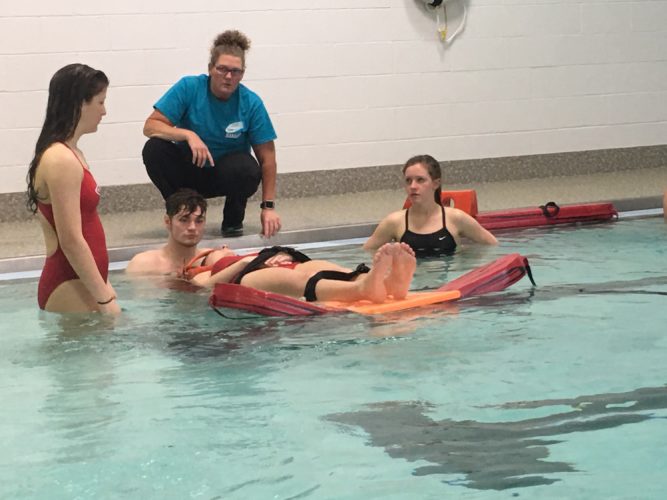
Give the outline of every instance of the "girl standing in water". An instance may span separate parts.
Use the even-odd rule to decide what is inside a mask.
[[[102,118],[106,114],[105,101],[109,80],[103,72],[82,64],[70,64],[57,71],[51,80],[45,119],[28,172],[28,204],[33,213],[38,213],[45,240],[47,256],[38,286],[38,303],[40,308],[52,312],[99,312],[109,314],[121,313],[114,289],[108,281],[108,257],[104,231],[96,208],[100,200],[99,189],[89,169],[88,164],[77,143],[82,135],[95,132]]]

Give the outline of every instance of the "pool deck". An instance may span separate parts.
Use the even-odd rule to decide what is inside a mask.
[[[509,182],[491,182],[473,186],[448,185],[447,189],[476,189],[480,211],[541,205],[551,200],[559,204],[605,201],[611,201],[619,211],[662,208],[662,193],[667,187],[667,168],[652,168],[586,175],[517,180]],[[233,248],[250,248],[276,244],[292,244],[366,237],[385,214],[400,208],[404,197],[403,190],[383,190],[339,195],[277,200],[277,207],[283,223],[283,230],[275,237],[268,241],[259,237],[259,208],[255,210],[251,203],[247,211],[244,236],[223,241]],[[112,263],[126,261],[138,252],[159,246],[165,239],[162,209],[108,214],[102,216]],[[0,223],[0,273],[15,273],[41,269],[44,250],[40,227],[36,221]],[[213,246],[223,244],[219,232],[222,210],[221,200],[214,200],[209,208],[207,226],[203,246]]]

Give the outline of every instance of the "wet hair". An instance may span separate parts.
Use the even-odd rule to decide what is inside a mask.
[[[86,65],[77,63],[65,66],[56,72],[51,79],[49,86],[49,92],[45,118],[41,131],[36,144],[34,156],[30,164],[27,176],[27,207],[36,214],[39,197],[35,189],[34,182],[37,167],[45,151],[53,144],[57,142],[64,142],[72,137],[80,120],[82,104],[89,102],[108,87],[109,81],[105,74]]]
[[[207,210],[207,202],[205,198],[195,190],[183,188],[170,195],[165,201],[165,208],[167,216],[171,219],[184,209],[188,215],[194,212],[199,208],[201,209],[201,216],[205,215]]]
[[[417,164],[421,164],[425,166],[429,175],[432,180],[441,180],[441,168],[439,163],[436,159],[429,155],[418,155],[410,158],[405,164],[401,172],[405,174],[406,170],[410,167]],[[439,205],[441,205],[441,185],[436,188],[434,195],[435,202]]]
[[[213,42],[210,54],[210,58],[209,67],[213,67],[221,55],[230,55],[241,58],[243,69],[245,69],[245,52],[250,49],[251,43],[250,39],[244,34],[237,30],[229,30],[217,35]]]

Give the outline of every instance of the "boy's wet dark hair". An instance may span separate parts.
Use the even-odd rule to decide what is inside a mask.
[[[207,202],[205,198],[196,191],[191,189],[183,188],[170,195],[165,201],[166,214],[171,218],[178,214],[181,210],[185,210],[188,215],[196,211],[197,207],[201,209],[201,216],[205,215],[207,210]]]

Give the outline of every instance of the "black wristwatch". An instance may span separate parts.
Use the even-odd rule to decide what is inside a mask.
[[[271,200],[266,200],[268,201],[262,201],[260,205],[260,208],[263,209],[275,209],[275,202]]]

